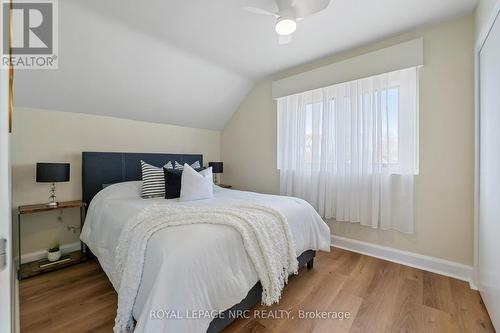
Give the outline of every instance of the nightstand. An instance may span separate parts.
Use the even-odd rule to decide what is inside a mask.
[[[232,185],[224,184],[215,184],[218,185],[220,187],[228,189],[231,189],[232,187]]]
[[[82,241],[80,250],[72,252],[62,256],[60,260],[53,262],[48,262],[48,260],[40,260],[21,264],[21,215],[40,213],[50,211],[76,208],[80,208],[80,233],[85,217],[85,213],[86,203],[80,200],[74,200],[76,201],[59,202],[59,205],[55,207],[50,207],[45,204],[25,205],[18,207],[18,249],[19,253],[18,266],[18,279],[20,280],[68,266],[87,260],[86,248]]]

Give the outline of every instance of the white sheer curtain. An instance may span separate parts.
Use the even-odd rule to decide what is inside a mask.
[[[375,228],[394,229],[411,234],[414,229],[414,177],[418,172],[418,101],[417,68],[410,68],[315,90],[278,99],[278,168],[280,172],[280,194],[300,197],[312,204],[323,217],[358,223]]]

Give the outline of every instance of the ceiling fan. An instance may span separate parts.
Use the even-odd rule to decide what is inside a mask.
[[[327,8],[331,0],[248,0],[249,6],[240,7],[246,11],[257,14],[274,16],[276,19],[275,30],[279,37],[279,44],[286,44],[292,42],[292,36],[297,27],[297,22],[313,14],[321,11]]]

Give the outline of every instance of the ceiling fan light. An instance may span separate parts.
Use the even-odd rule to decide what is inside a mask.
[[[280,35],[289,35],[295,32],[297,25],[294,19],[285,17],[279,17],[277,21],[275,27],[276,32]]]

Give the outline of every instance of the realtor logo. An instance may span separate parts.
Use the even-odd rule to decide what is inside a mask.
[[[2,0],[3,9],[1,67],[5,68],[11,65],[16,69],[57,69],[58,62],[57,59],[57,4],[56,0],[12,0],[12,6],[8,0]],[[9,46],[9,29],[11,29],[11,37]],[[9,27],[11,17],[12,22]]]

